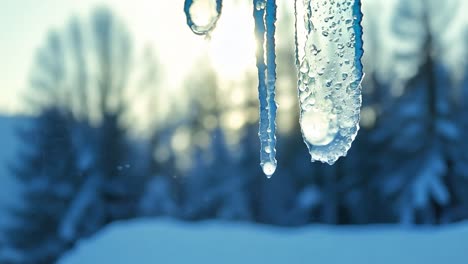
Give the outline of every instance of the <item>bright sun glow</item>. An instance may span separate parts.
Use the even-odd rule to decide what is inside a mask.
[[[225,7],[216,28],[212,34],[209,46],[209,55],[212,63],[220,77],[226,79],[236,79],[240,77],[246,72],[255,69],[255,53],[256,45],[254,33],[254,26],[252,13],[248,5],[237,5],[230,7]]]
[[[178,114],[183,114],[186,100],[184,85],[191,78],[191,74],[197,73],[197,64],[204,59],[209,66],[213,68],[218,76],[219,88],[230,87],[222,82],[243,81],[246,72],[256,72],[255,60],[256,44],[254,32],[254,22],[251,5],[246,2],[240,3],[236,1],[224,1],[222,13],[213,32],[210,39],[194,34],[186,24],[186,17],[183,11],[183,1],[164,1],[171,4],[162,4],[158,1],[146,1],[140,5],[117,1],[120,6],[118,13],[123,15],[130,25],[135,39],[135,50],[139,51],[148,48],[153,49],[158,63],[161,67],[157,87],[149,90],[156,92],[161,101],[155,106],[139,103],[134,110],[144,124],[148,118],[153,120],[155,110],[161,117],[166,115],[168,97],[177,103]],[[210,16],[214,6],[201,5],[200,8],[209,8],[207,15]],[[203,18],[197,17],[197,22],[203,23]],[[150,98],[143,95],[140,100],[145,100]],[[237,98],[233,101],[237,103],[242,98]],[[258,118],[258,114],[255,110],[254,118]],[[236,120],[233,126],[239,126]],[[138,16],[132,15],[137,12]],[[166,109],[159,109],[164,106]],[[151,111],[147,110],[151,107]]]
[[[206,27],[213,23],[216,17],[217,12],[216,11],[216,3],[215,1],[197,0],[199,1],[194,1],[194,2],[189,11],[193,20],[194,23],[203,27]]]

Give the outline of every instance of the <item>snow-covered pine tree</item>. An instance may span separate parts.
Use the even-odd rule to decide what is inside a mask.
[[[43,228],[41,237],[56,237],[67,245],[71,245],[79,239],[97,231],[106,224],[112,221],[136,216],[139,198],[146,178],[138,176],[130,158],[135,151],[129,144],[128,130],[124,123],[129,106],[126,95],[129,86],[131,57],[131,43],[129,33],[108,9],[100,8],[93,13],[90,23],[83,23],[77,19],[73,19],[69,28],[60,33],[55,31],[50,34],[44,47],[38,50],[31,78],[31,87],[25,97],[29,106],[41,116],[47,114],[49,108],[56,109],[60,113],[66,113],[67,126],[65,143],[56,142],[58,146],[48,147],[52,150],[57,148],[67,153],[57,154],[44,154],[44,162],[49,166],[55,166],[57,161],[70,162],[67,152],[72,151],[76,168],[68,167],[69,171],[63,171],[63,181],[70,180],[69,185],[73,185],[73,192],[67,199],[60,202],[61,206],[53,206],[56,201],[52,201],[40,199],[27,201],[24,208],[32,217],[30,222],[23,221],[21,226],[17,226],[18,230],[22,228],[26,240],[28,230],[35,227],[35,219],[46,218],[52,215],[58,215],[53,229]],[[66,248],[56,246],[54,241],[31,239],[29,247],[38,249],[52,247],[55,255]],[[30,182],[24,181],[26,190],[30,188],[43,188],[44,192],[61,193],[60,185],[35,185],[37,181],[33,178]],[[42,263],[29,254],[22,263]],[[31,140],[26,140],[30,147],[44,147]],[[24,163],[26,168],[37,166],[34,161]],[[69,177],[79,174],[79,181]],[[19,231],[10,235],[18,237]],[[66,122],[58,120],[57,125]],[[41,211],[37,208],[48,208]],[[69,140],[72,147],[67,146]]]
[[[41,264],[54,263],[57,258],[74,243],[65,240],[61,237],[59,228],[61,221],[70,205],[83,179],[76,165],[77,158],[73,144],[70,131],[73,120],[60,109],[52,107],[43,110],[40,115],[36,118],[31,126],[19,133],[23,141],[24,147],[16,162],[12,166],[12,172],[22,184],[23,203],[20,207],[10,210],[15,221],[6,229],[7,241],[7,250],[9,254],[5,254],[7,259],[0,260],[1,263]]]
[[[185,203],[184,210],[186,219],[198,220],[209,218],[217,218],[233,220],[248,220],[252,218],[250,204],[250,200],[247,191],[249,184],[249,179],[255,176],[247,172],[245,167],[240,166],[240,162],[239,158],[242,154],[237,157],[228,149],[222,129],[218,128],[211,132],[212,140],[208,149],[209,153],[202,153],[203,149],[196,152],[194,163],[194,169],[187,177],[184,184],[185,188],[184,199]],[[212,158],[204,158],[204,154],[208,154]]]
[[[145,151],[148,162],[148,172],[150,177],[139,202],[139,214],[146,217],[150,216],[154,217],[159,216],[171,216],[176,217],[181,215],[179,203],[181,190],[178,178],[181,176],[177,166],[177,156],[171,144],[171,140],[177,128],[182,123],[172,116],[166,120],[163,119],[162,125],[154,128],[150,136],[149,143]]]
[[[130,158],[134,151],[130,145],[127,129],[124,125],[124,118],[127,113],[129,105],[126,94],[129,90],[129,82],[131,70],[131,42],[129,34],[126,29],[119,20],[115,18],[110,10],[103,8],[98,8],[92,15],[89,29],[85,24],[76,26],[75,39],[82,39],[83,44],[74,48],[80,48],[84,67],[86,87],[75,87],[71,94],[81,94],[86,103],[77,106],[78,113],[83,113],[84,129],[78,129],[75,137],[80,157],[80,168],[85,175],[85,179],[61,224],[61,235],[65,238],[72,241],[91,234],[113,221],[137,216],[139,199],[143,190],[146,177],[136,174]],[[94,61],[86,61],[87,56],[93,56]],[[89,108],[79,108],[85,105]],[[81,60],[74,60],[75,64]]]
[[[393,22],[393,31],[399,42],[399,47],[395,55],[395,81],[392,88],[396,97],[383,111],[377,130],[373,137],[377,144],[379,151],[376,161],[377,171],[376,178],[381,179],[376,182],[381,194],[389,199],[395,217],[404,223],[421,223],[434,224],[439,222],[441,217],[440,211],[449,204],[453,198],[447,184],[447,177],[452,161],[448,149],[456,143],[459,132],[453,118],[449,94],[451,81],[441,60],[441,53],[446,47],[443,41],[443,35],[437,33],[454,21],[450,15],[457,6],[455,1],[442,2],[417,0],[419,1],[400,1]]]
[[[30,93],[25,96],[28,105],[39,114],[30,128],[18,132],[20,137],[24,142],[24,147],[18,158],[19,162],[12,165],[12,171],[22,184],[24,203],[20,207],[12,209],[11,214],[18,220],[6,231],[7,237],[7,251],[5,263],[51,263],[73,243],[60,238],[59,229],[60,222],[71,202],[82,179],[77,163],[78,158],[75,147],[73,136],[73,129],[77,123],[70,111],[64,107],[69,103],[64,92],[65,81],[64,54],[64,48],[63,43],[56,31],[49,33],[45,46],[38,51],[32,76]]]
[[[451,151],[454,162],[451,168],[451,173],[449,176],[449,182],[453,195],[451,206],[444,214],[443,219],[445,221],[460,221],[458,220],[468,219],[468,154],[466,150],[468,147],[468,141],[465,135],[468,135],[468,61],[465,61],[463,68],[464,69],[463,74],[464,77],[459,84],[458,92],[455,97],[457,101],[456,106],[456,119],[461,131],[457,141],[457,145],[452,148]],[[467,44],[468,38],[468,28],[465,29],[462,42]],[[464,50],[463,57],[468,58],[468,50]]]

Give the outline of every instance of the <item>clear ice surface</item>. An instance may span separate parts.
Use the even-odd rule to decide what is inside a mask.
[[[222,0],[185,0],[184,9],[185,14],[187,19],[187,24],[194,33],[198,35],[208,35],[216,26],[216,24],[221,14],[222,6]]]
[[[276,121],[275,123],[277,107],[275,100],[276,66],[275,61],[276,56],[275,51],[275,40],[276,4],[276,0],[253,0],[253,13],[255,21],[255,31],[258,43],[257,46],[257,56],[258,82],[260,113],[259,135],[261,147],[260,152],[260,164],[266,176],[270,178],[275,171],[277,166],[276,155]]]
[[[361,60],[363,52],[362,31],[361,23],[362,17],[360,0],[295,0],[296,22],[296,62],[298,69],[298,92],[300,103],[300,123],[303,137],[311,155],[312,161],[319,161],[333,164],[340,156],[345,156],[357,134],[359,127],[360,109],[362,101],[361,96],[361,83],[363,76]]]

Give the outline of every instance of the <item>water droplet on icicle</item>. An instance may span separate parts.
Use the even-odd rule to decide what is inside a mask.
[[[267,0],[257,0],[255,4],[256,10],[260,10],[265,8]]]
[[[209,35],[212,30],[216,27],[216,24],[221,14],[222,6],[222,0],[185,0],[184,9],[186,16],[188,25],[193,32],[198,35]]]
[[[270,162],[265,162],[267,163],[262,164],[262,169],[264,173],[267,177],[267,178],[271,178],[271,177],[274,173],[276,169],[277,165]]]
[[[332,142],[338,132],[338,128],[336,120],[336,115],[329,113],[324,112],[317,110],[312,109],[308,111],[304,111],[301,117],[301,124],[303,135],[306,141],[313,145],[318,146],[325,146]]]

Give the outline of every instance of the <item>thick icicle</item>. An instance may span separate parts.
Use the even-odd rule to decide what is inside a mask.
[[[275,158],[276,152],[276,121],[275,123],[277,106],[275,100],[276,65],[275,62],[275,38],[276,6],[276,0],[253,0],[254,8],[255,28],[256,36],[258,41],[257,48],[257,62],[259,85],[258,84],[260,108],[260,117],[259,134],[261,146],[260,157],[261,164],[263,171],[267,177],[271,177],[275,171],[277,166],[277,162]]]
[[[296,0],[295,4],[296,14],[296,61],[298,69],[298,90],[300,102],[300,122],[304,140],[309,149],[312,159],[333,164],[340,156],[345,156],[359,129],[359,124],[361,101],[361,83],[363,76],[361,58],[363,53],[362,30],[361,23],[362,17],[360,0]]]
[[[216,26],[216,24],[221,14],[222,6],[222,0],[185,0],[184,9],[186,16],[188,25],[193,32],[198,35],[208,35]]]

